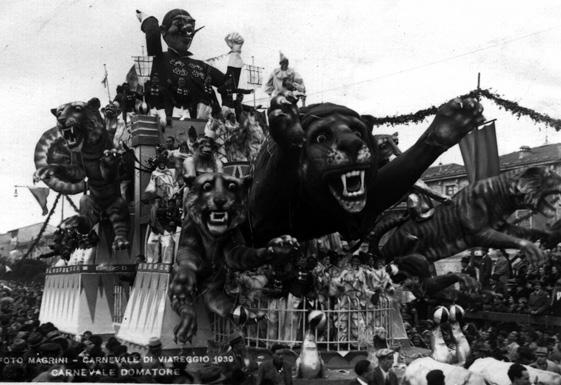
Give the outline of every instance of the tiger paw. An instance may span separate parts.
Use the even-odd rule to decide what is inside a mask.
[[[456,98],[439,107],[436,115],[428,130],[428,135],[427,139],[430,144],[446,149],[458,143],[463,136],[476,127],[484,122],[485,118],[482,114],[483,108],[479,102],[472,98]]]
[[[113,248],[116,250],[123,250],[128,249],[130,245],[129,241],[126,237],[118,235],[116,235],[113,242]]]
[[[101,156],[100,162],[105,166],[112,166],[116,164],[118,160],[119,155],[116,149],[112,149],[110,150],[105,150],[102,157]]]
[[[42,181],[47,180],[53,176],[57,176],[63,172],[63,167],[61,166],[51,165],[47,165],[36,170],[34,174],[34,179]]]
[[[296,238],[289,235],[285,235],[272,239],[268,244],[267,249],[267,255],[269,258],[282,257],[287,257],[298,251],[300,246]]]
[[[472,291],[476,291],[480,290],[481,286],[478,280],[469,275],[460,273],[457,273],[458,279],[463,285],[466,291],[470,292]]]
[[[277,144],[286,150],[297,150],[303,147],[304,139],[304,132],[300,122],[297,106],[284,96],[276,96],[271,102],[269,117],[271,135]]]
[[[520,249],[527,258],[530,264],[535,266],[543,263],[545,258],[540,248],[531,242],[526,240],[522,240],[519,245]]]
[[[178,313],[180,318],[179,323],[175,326],[174,330],[175,342],[185,343],[187,342],[191,342],[194,335],[196,334],[198,326],[197,323],[197,316],[193,307],[187,305],[180,308]]]

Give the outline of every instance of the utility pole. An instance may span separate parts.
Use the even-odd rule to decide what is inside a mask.
[[[254,89],[253,96],[253,106],[255,110],[256,107],[256,93]],[[254,56],[250,57],[252,58],[252,64],[253,68],[255,66],[254,63]]]

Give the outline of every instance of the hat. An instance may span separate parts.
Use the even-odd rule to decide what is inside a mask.
[[[389,356],[394,356],[392,355],[396,352],[394,350],[386,348],[382,349],[381,349],[376,352],[376,356],[378,359],[385,358]]]
[[[227,379],[222,372],[221,368],[217,366],[205,366],[199,370],[199,375],[200,379],[203,384],[217,384],[222,382]]]
[[[29,332],[27,331],[20,331],[16,334],[15,339],[22,339],[24,340],[28,338]]]
[[[150,348],[161,348],[162,346],[162,344],[160,339],[156,337],[153,337],[149,339],[148,346]]]
[[[48,343],[44,343],[39,346],[39,350],[41,353],[48,354],[56,353],[60,352],[61,348],[60,344],[49,342]]]
[[[280,50],[279,52],[279,64],[285,61],[288,61],[288,59]]]
[[[547,356],[548,352],[548,351],[547,347],[540,346],[536,349],[535,354],[537,356]]]
[[[28,345],[32,348],[35,348],[39,346],[43,341],[43,337],[40,333],[34,332],[28,337],[27,341]]]
[[[274,353],[275,351],[280,350],[288,349],[288,346],[280,344],[273,344],[270,350]]]
[[[238,336],[234,338],[229,342],[230,347],[231,346],[233,346],[241,342],[242,342],[243,344],[244,340],[243,336]]]
[[[11,352],[16,353],[21,353],[25,351],[26,346],[26,342],[22,339],[15,339],[13,343],[10,348]]]
[[[39,331],[44,335],[46,335],[50,332],[54,330],[57,330],[55,326],[50,322],[48,322],[39,326]]]
[[[187,11],[180,9],[174,9],[169,11],[168,11],[164,17],[162,23],[162,27],[166,28],[166,29],[170,27],[172,22],[175,17],[183,15],[189,17],[194,23],[195,21]]]
[[[60,337],[61,335],[58,330],[53,330],[49,332],[45,336],[47,340],[53,340]]]

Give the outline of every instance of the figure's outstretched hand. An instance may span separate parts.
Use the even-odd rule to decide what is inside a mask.
[[[439,107],[437,114],[428,129],[428,135],[427,139],[429,143],[445,149],[447,149],[458,143],[463,136],[486,120],[483,115],[483,108],[479,102],[473,98],[456,98]]]
[[[271,101],[271,105],[269,111],[269,125],[272,138],[285,150],[298,150],[303,147],[304,139],[304,132],[300,122],[298,110],[297,106],[284,96],[280,95],[275,97]]]

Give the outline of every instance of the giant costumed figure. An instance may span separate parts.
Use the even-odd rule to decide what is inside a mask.
[[[189,116],[200,119],[206,119],[210,116],[211,106],[217,99],[211,86],[217,87],[219,92],[222,96],[223,101],[231,97],[232,81],[220,71],[202,61],[193,59],[189,48],[195,35],[201,28],[195,30],[195,20],[187,11],[180,9],[175,9],[166,13],[160,27],[156,18],[137,11],[137,16],[141,22],[141,29],[146,34],[147,54],[154,57],[153,61],[152,74],[158,74],[159,84],[169,91],[162,94],[165,99],[164,103],[167,116],[171,116],[173,108],[173,100],[168,96],[172,94],[171,90],[177,90],[179,83],[179,79],[184,79],[187,92],[186,99],[189,105],[194,106]],[[168,46],[169,50],[165,52],[162,49],[160,34]]]
[[[451,203],[438,206],[431,218],[419,223],[413,220],[408,220],[400,226],[383,247],[381,254],[388,260],[401,257],[414,252],[422,254],[432,262],[445,258],[472,247],[504,248],[520,248],[534,263],[540,259],[541,252],[537,246],[527,239],[532,230],[510,225],[506,221],[516,210],[525,209],[541,213],[547,217],[552,217],[555,213],[554,201],[561,192],[561,176],[544,167],[532,167],[521,171],[507,173],[481,180],[472,185],[466,187],[453,197]]]
[[[200,296],[209,310],[223,317],[231,317],[235,304],[234,299],[226,294],[224,287],[228,270],[246,270],[270,263],[276,259],[287,259],[299,245],[295,239],[286,235],[272,239],[265,248],[256,249],[246,246],[239,227],[246,219],[246,210],[247,190],[250,183],[249,177],[242,180],[220,173],[207,173],[186,181],[189,187],[185,207],[186,216],[183,221],[177,254],[169,294],[173,309],[180,315],[180,322],[174,330],[177,340],[183,343],[190,340],[197,330],[197,316],[195,312],[195,300]]]
[[[308,240],[338,231],[346,239],[364,238],[371,229],[377,216],[407,193],[423,172],[446,150],[455,144],[472,129],[484,121],[481,105],[472,98],[455,99],[441,106],[429,128],[413,146],[398,157],[378,169],[376,146],[365,124],[356,112],[346,107],[329,103],[312,105],[300,110],[282,95],[272,99],[269,116],[270,134],[257,157],[254,169],[254,182],[250,192],[249,205],[252,236],[257,245],[263,245],[269,239],[282,234],[290,234],[301,240]]]
[[[73,102],[64,104],[51,110],[57,121],[57,125],[44,133],[35,148],[35,156],[36,176],[52,189],[63,194],[75,194],[85,192],[80,201],[79,214],[71,223],[80,233],[87,234],[103,215],[107,216],[112,225],[114,235],[113,244],[114,249],[128,249],[130,222],[128,206],[125,200],[120,196],[119,159],[100,113],[100,102],[96,97],[88,102]]]

